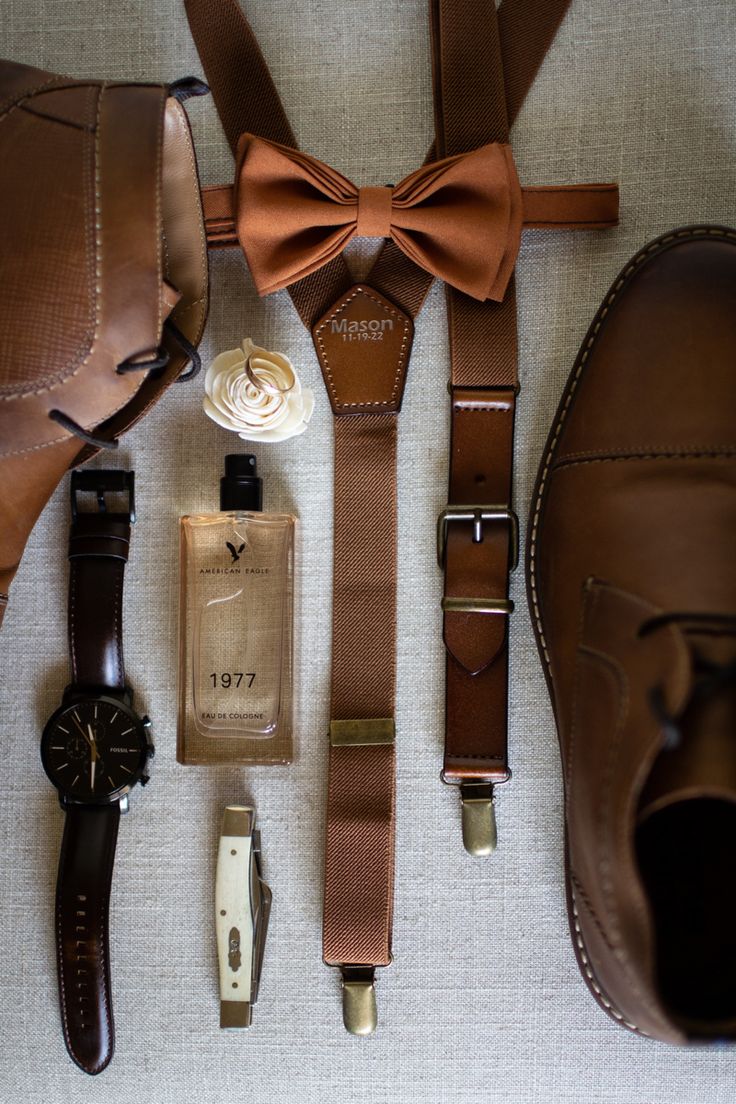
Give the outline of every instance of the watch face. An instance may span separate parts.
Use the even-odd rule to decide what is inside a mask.
[[[41,743],[41,755],[44,768],[52,783],[66,796],[76,801],[89,802],[111,801],[130,789],[140,778],[147,761],[149,747],[143,723],[128,707],[115,699],[100,697],[80,700],[57,711],[46,724]]]

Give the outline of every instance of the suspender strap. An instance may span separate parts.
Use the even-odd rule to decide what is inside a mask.
[[[444,15],[445,34],[440,35],[435,0],[430,0],[433,41],[435,124],[441,127],[438,136],[446,131],[456,153],[460,147],[461,137],[457,116],[465,115],[465,134],[487,126],[486,134],[490,135],[462,148],[469,149],[488,141],[499,140],[513,123],[571,1],[567,0],[502,0],[496,20],[493,0],[487,0],[480,12],[475,4],[468,6],[478,21],[474,26],[465,14],[462,0],[458,0]],[[382,249],[369,276],[372,285],[413,316],[417,314],[432,283],[432,277],[412,263],[390,240]],[[456,31],[478,60],[475,73],[464,73],[469,99],[455,99],[455,82],[463,77],[462,54],[459,58],[460,70],[454,64],[449,72],[439,64],[438,49],[442,40],[446,51],[449,47],[448,31],[453,37]],[[480,42],[488,44],[487,24],[494,23],[492,54],[484,55],[475,51],[474,31],[478,29]],[[446,123],[437,106],[443,80],[446,103],[448,92],[455,105]],[[427,161],[444,155],[436,142],[429,151]],[[493,106],[486,122],[481,105],[490,96]],[[504,115],[501,106],[501,94],[506,100],[506,127],[498,126]],[[504,79],[499,87],[499,72]]]
[[[272,78],[252,29],[236,0],[185,0],[185,7],[192,35],[197,47],[228,142],[235,154],[240,136],[247,131],[294,148],[297,144]],[[310,328],[352,283],[346,263],[341,255],[319,271],[291,286],[288,290],[296,309],[305,325]],[[232,208],[230,189],[218,189],[217,210],[221,215]],[[236,244],[232,236],[224,234],[219,245]],[[220,224],[227,226],[227,220],[220,218]]]
[[[352,288],[344,260],[340,258],[288,288],[302,320],[311,328],[335,418],[333,628],[332,689],[326,832],[323,950],[324,962],[342,968],[344,1026],[357,1035],[374,1031],[376,1020],[373,974],[376,967],[389,965],[393,906],[395,796],[394,703],[395,699],[397,527],[396,472],[397,413],[400,407],[413,330],[410,316],[369,288]],[[243,129],[291,146],[295,143],[255,38],[235,0],[220,0],[213,11],[213,0],[186,0],[187,15],[232,147]],[[343,319],[377,323],[382,340],[370,346],[346,343],[338,325]],[[218,193],[219,206],[209,208],[225,246],[232,239],[226,220],[229,195]],[[417,297],[407,296],[418,310],[432,279]],[[250,69],[254,72],[255,97],[250,88]],[[246,108],[238,101],[250,98],[255,102]],[[227,50],[218,53],[227,36]]]
[[[396,554],[397,550],[396,473],[397,415],[393,413],[337,416],[335,423],[335,487],[332,696],[328,794],[323,953],[326,963],[350,969],[390,964],[390,949],[393,885],[395,758],[393,725],[396,653]]]
[[[517,387],[516,292],[512,281],[503,303],[479,303],[448,287],[447,296],[451,365],[451,442],[448,504],[438,519],[440,566],[444,568],[443,631],[446,648],[446,690],[444,782],[459,785],[463,808],[463,841],[472,854],[488,854],[496,845],[493,786],[508,780],[507,741],[508,627],[512,606],[509,600],[509,572],[518,554],[518,523],[511,507],[515,398]],[[482,0],[432,0],[432,20],[437,151],[440,156],[464,152],[486,142],[508,140],[508,117],[499,22],[494,5]]]
[[[233,0],[184,0],[190,28],[230,147],[235,156],[240,136],[246,132],[255,133],[294,148],[297,143],[269,70],[252,29],[238,3]]]
[[[572,0],[503,0],[498,10],[498,22],[501,50],[508,124],[513,124],[560,25]]]
[[[323,949],[325,963],[341,967],[345,1028],[356,1034],[370,1033],[377,1023],[373,980],[374,968],[390,964],[394,867],[395,778],[394,719],[396,664],[397,485],[396,460],[397,424],[413,331],[411,319],[373,289],[359,284],[338,301],[312,332],[335,417],[333,627],[331,714],[326,830]],[[380,340],[354,344],[340,327],[354,322],[379,336]]]

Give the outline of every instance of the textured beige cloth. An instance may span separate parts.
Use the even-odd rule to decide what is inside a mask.
[[[560,771],[552,718],[525,605],[522,571],[514,579],[511,752],[514,780],[499,794],[500,850],[492,859],[472,860],[462,852],[456,794],[440,785],[443,670],[433,520],[445,501],[448,367],[442,293],[435,287],[420,316],[401,423],[398,744],[398,843],[394,965],[378,976],[379,1032],[371,1039],[350,1038],[341,1027],[338,977],[320,962],[321,865],[327,740],[331,547],[331,419],[312,346],[285,293],[259,302],[237,253],[212,258],[212,313],[203,348],[205,361],[247,337],[291,356],[319,400],[307,434],[288,443],[256,448],[271,509],[298,511],[301,521],[297,760],[291,767],[246,770],[181,767],[175,761],[177,515],[215,508],[222,457],[243,444],[204,417],[201,379],[173,390],[109,461],[136,467],[139,514],[126,581],[125,630],[128,675],[154,721],[158,749],[152,784],[135,795],[120,832],[112,902],[112,965],[118,1051],[111,1067],[93,1082],[67,1060],[59,1025],[54,968],[53,899],[62,817],[37,755],[39,735],[65,684],[67,485],[62,485],[32,536],[0,638],[0,703],[4,785],[0,811],[0,882],[3,916],[0,962],[0,1101],[166,1104],[257,1101],[261,1104],[452,1102],[551,1104],[732,1104],[736,1095],[736,1054],[729,1049],[680,1051],[629,1035],[599,1011],[578,973],[567,929],[563,892]],[[666,229],[696,221],[736,223],[736,6],[733,0],[575,0],[512,134],[522,183],[621,182],[622,226],[608,233],[527,233],[518,266],[522,393],[518,420],[516,502],[524,517],[544,439],[565,379],[592,315],[622,264],[644,243]],[[302,146],[361,183],[396,181],[420,164],[430,140],[432,114],[426,0],[250,0],[248,11]],[[0,54],[76,76],[168,79],[201,71],[178,0],[0,0]],[[219,1032],[212,896],[217,834],[224,803],[256,801],[274,906],[261,995],[249,1032]],[[189,103],[204,182],[227,182],[232,163],[210,99]]]

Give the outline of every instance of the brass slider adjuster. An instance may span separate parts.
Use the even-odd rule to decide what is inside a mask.
[[[395,722],[393,718],[359,718],[353,719],[332,720],[330,724],[330,742],[333,747],[353,747],[391,745],[395,742]]]

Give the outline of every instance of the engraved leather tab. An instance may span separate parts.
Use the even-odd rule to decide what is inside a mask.
[[[337,414],[348,414],[394,412],[400,410],[413,335],[413,321],[391,302],[365,284],[354,285],[318,322],[313,329],[313,338],[333,410]]]

